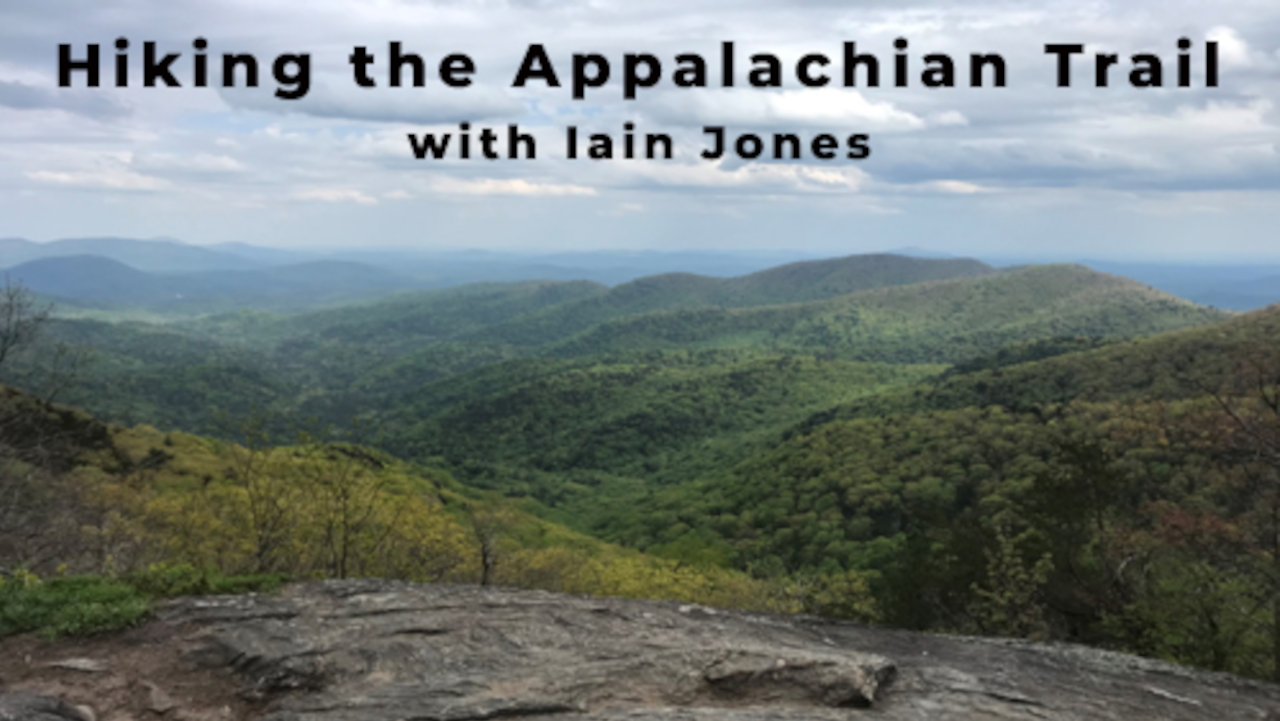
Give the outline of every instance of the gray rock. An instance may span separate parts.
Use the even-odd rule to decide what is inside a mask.
[[[242,696],[269,701],[268,721],[460,721],[514,717],[590,721],[660,719],[697,721],[877,718],[892,721],[939,719],[1015,719],[1103,721],[1280,720],[1280,687],[1082,647],[918,634],[805,618],[733,613],[670,603],[572,597],[540,592],[372,581],[342,581],[293,586],[281,595],[191,599],[176,602],[162,610],[162,620],[196,628],[187,657],[201,666],[235,669],[246,681]]]
[[[56,668],[83,672],[88,673],[104,673],[109,671],[109,667],[104,662],[93,659],[85,658],[71,658],[50,662],[46,665],[51,668]]]
[[[0,721],[95,721],[92,713],[86,709],[73,706],[59,699],[28,693],[0,693]]]
[[[142,681],[141,685],[147,691],[147,709],[152,712],[161,715],[165,714],[177,707],[177,704],[167,692],[156,684],[149,681]]]

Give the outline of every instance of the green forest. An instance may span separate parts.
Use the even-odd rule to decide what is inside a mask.
[[[70,309],[10,283],[0,308],[0,565],[13,571],[0,592],[86,574],[150,593],[235,587],[228,579],[382,576],[422,581],[495,584],[830,616],[906,629],[1081,643],[1264,679],[1280,679],[1280,308],[1237,314],[1197,305],[1133,281],[1066,264],[995,269],[977,262],[875,255],[800,263],[729,279],[680,274],[652,276],[610,287],[587,281],[524,281],[405,292],[296,311],[265,306],[157,318],[136,311]],[[21,621],[34,613],[0,612],[0,633],[77,625]]]

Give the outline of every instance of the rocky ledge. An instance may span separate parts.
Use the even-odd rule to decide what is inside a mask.
[[[876,719],[891,720],[1012,719],[1280,721],[1280,686],[1198,671],[1125,655],[1071,646],[916,634],[806,618],[746,614],[673,603],[572,597],[547,593],[457,586],[427,586],[378,581],[348,581],[293,586],[280,595],[183,599],[166,607],[150,625],[147,641],[133,640],[131,647],[162,646],[194,672],[223,674],[237,699],[212,715],[184,709],[180,697],[147,680],[142,706],[152,718],[230,718],[275,721],[462,721],[509,718],[605,721],[666,718],[674,721]],[[54,698],[35,680],[0,694],[0,719],[82,719],[94,717],[93,698]],[[111,659],[81,658],[76,664],[111,663]]]

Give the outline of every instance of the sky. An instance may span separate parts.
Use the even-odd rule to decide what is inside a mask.
[[[1225,261],[1280,260],[1280,4],[1274,0],[866,1],[647,0],[478,0],[448,3],[419,0],[212,0],[120,1],[0,0],[0,236],[40,240],[84,236],[171,237],[194,243],[242,242],[288,248],[479,248],[521,251],[637,249],[854,253],[909,247],[955,255]],[[928,52],[955,57],[964,81],[969,53],[1000,53],[1009,67],[1007,88],[925,88],[915,76],[908,87],[805,88],[794,77],[796,59],[818,52],[840,61],[844,41],[880,57],[887,73],[898,37],[909,39],[908,59],[918,73]],[[870,158],[706,161],[700,157],[706,125],[724,126],[730,134],[869,135]],[[515,123],[538,140],[537,160],[415,160],[406,134],[454,132],[461,123],[502,128]],[[466,53],[476,64],[471,87],[449,88],[430,72],[425,88],[391,88],[377,65],[376,88],[357,87],[346,58],[360,44],[383,61],[393,40],[425,58],[430,71],[449,53]],[[669,133],[677,146],[672,160],[566,160],[564,128],[620,135],[627,121],[639,132]],[[190,88],[192,41],[206,37],[216,86],[221,53],[254,53],[264,65],[261,88]],[[65,43],[81,58],[90,42],[102,45],[104,87],[58,87],[58,46]],[[301,100],[279,100],[269,64],[284,52],[311,55],[311,88]],[[574,53],[599,53],[610,60],[614,79],[575,101],[569,84]],[[651,53],[664,64],[664,78],[627,101],[619,80],[626,53]],[[183,88],[140,87],[143,42],[183,55],[173,66]],[[542,43],[566,87],[511,86],[526,51]],[[1133,88],[1126,82],[1130,55],[1146,52],[1165,59],[1166,88]],[[763,51],[783,60],[783,88],[747,88],[750,55]],[[682,52],[707,58],[711,87],[678,88],[669,76]],[[1081,43],[1087,52],[1073,63],[1074,87],[1059,88],[1047,43]],[[1192,88],[1176,88],[1173,77],[1179,37],[1193,39]],[[114,88],[111,65],[119,37],[131,41],[131,87]],[[1095,52],[1121,56],[1110,88],[1091,87]],[[735,88],[720,88],[720,43],[734,41],[738,58]],[[1203,47],[1210,39],[1220,44],[1220,87],[1204,87]]]

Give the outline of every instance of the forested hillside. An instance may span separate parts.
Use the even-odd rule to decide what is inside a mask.
[[[75,493],[88,519],[112,518],[66,557],[99,572],[106,556],[132,568],[160,561],[236,574],[250,572],[485,580],[591,592],[679,597],[760,608],[800,609],[927,630],[1074,640],[1255,676],[1280,674],[1277,532],[1280,475],[1280,308],[1238,316],[1192,304],[1127,279],[1070,265],[996,270],[975,262],[869,256],[790,265],[729,280],[673,273],[610,286],[578,281],[496,283],[423,291],[295,315],[252,309],[157,323],[53,316],[23,351],[0,361],[0,376],[38,396],[86,408],[119,426],[104,425],[27,396],[21,405],[93,430],[93,441],[41,471]],[[329,503],[361,508],[362,524],[339,532]],[[290,521],[266,529],[261,512],[284,508]],[[80,362],[49,372],[54,351]],[[13,469],[36,463],[18,454]]]

